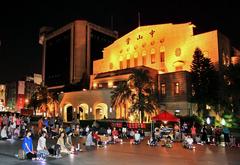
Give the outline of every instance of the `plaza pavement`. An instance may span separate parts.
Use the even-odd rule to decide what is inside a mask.
[[[206,145],[204,146],[200,145],[196,145],[196,149],[192,150],[184,149],[181,145],[181,143],[174,143],[173,148],[167,148],[159,146],[153,147],[148,146],[145,141],[139,145],[131,145],[127,140],[122,144],[109,145],[105,148],[99,148],[92,151],[87,151],[81,152],[75,155],[67,155],[62,158],[58,159],[52,158],[48,158],[45,163],[44,161],[18,160],[14,155],[17,153],[18,148],[20,148],[22,141],[18,140],[9,140],[5,141],[0,141],[0,165],[43,165],[47,164],[52,165],[140,165],[144,164],[149,165],[212,165],[240,165],[240,148],[229,148]],[[36,140],[34,140],[34,146],[36,149]]]

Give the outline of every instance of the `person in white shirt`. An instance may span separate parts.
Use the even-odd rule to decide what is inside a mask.
[[[49,154],[48,150],[46,146],[46,132],[43,132],[41,137],[38,139],[37,152],[38,157],[43,158],[41,159],[46,159],[46,158]]]
[[[110,136],[111,136],[112,132],[111,128],[109,126],[107,130],[107,135]]]
[[[1,131],[1,139],[4,140],[8,138],[7,133],[7,127],[4,125]]]
[[[138,130],[134,135],[135,144],[141,143],[140,142],[140,137],[141,139],[140,134]]]

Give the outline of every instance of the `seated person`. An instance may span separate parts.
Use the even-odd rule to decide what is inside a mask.
[[[187,148],[192,148],[193,146],[192,147],[193,143],[193,138],[189,135],[187,135],[183,143],[183,146]]]
[[[8,139],[7,130],[7,129],[6,125],[4,125],[1,131],[1,139],[4,140]]]
[[[17,127],[14,131],[14,137],[17,138],[20,136],[20,129],[18,125]]]
[[[73,133],[70,131],[71,132],[67,132],[66,141],[65,145],[67,149],[71,151],[72,153],[74,151],[74,147],[72,141],[72,137]]]
[[[112,134],[114,142],[118,142],[118,137],[119,135],[118,130],[116,130],[115,126],[112,132]]]
[[[65,136],[64,132],[61,132],[59,139],[58,138],[57,143],[60,147],[60,151],[61,153],[65,153],[70,154],[71,153],[69,149],[65,146],[64,140],[64,136]]]
[[[27,159],[29,159],[36,160],[37,156],[33,149],[33,145],[31,135],[31,131],[28,130],[25,137],[24,137],[22,145],[22,148],[26,154]]]
[[[152,132],[152,134],[149,140],[148,141],[148,145],[152,146],[156,146],[157,144],[157,140],[156,140],[154,132]]]
[[[172,141],[170,136],[169,136],[166,138],[165,145],[167,148],[171,148],[172,146]]]
[[[40,155],[37,157],[43,158],[41,159],[46,159],[46,158],[49,154],[49,153],[46,146],[46,132],[42,132],[42,134],[38,141],[37,148],[37,155]]]
[[[137,131],[134,136],[134,142],[135,144],[139,144],[141,139],[141,137],[139,131]]]
[[[102,142],[100,136],[98,135],[98,131],[96,131],[93,135],[93,139],[95,143],[96,144],[98,145],[96,146],[102,146]]]

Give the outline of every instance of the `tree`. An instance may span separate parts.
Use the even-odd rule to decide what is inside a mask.
[[[46,112],[52,116],[54,116],[59,113],[58,112],[59,106],[58,97],[56,93],[50,92],[48,91],[47,87],[43,86],[39,86],[36,90],[31,97],[28,107],[33,107],[36,115],[36,109],[38,109],[38,107],[41,111]]]
[[[141,122],[143,122],[144,118],[144,114],[145,112],[150,114],[150,113],[154,112],[154,108],[153,103],[150,96],[152,91],[153,91],[153,85],[151,77],[149,76],[149,72],[148,70],[140,69],[134,69],[132,73],[129,77],[128,81],[129,81],[130,88],[132,91],[132,104],[130,108],[130,111],[133,112],[137,111],[140,112],[141,116]]]
[[[127,107],[127,102],[131,103],[129,109],[131,113],[138,112],[140,112],[141,116],[141,122],[145,121],[144,120],[144,116],[145,112],[149,114],[151,114],[158,106],[159,108],[159,98],[155,98],[160,96],[158,95],[160,94],[156,94],[156,90],[158,90],[154,88],[154,85],[150,76],[148,70],[140,69],[134,69],[128,79],[127,82],[123,82],[119,83],[118,87],[116,88],[111,92],[112,94],[111,98],[113,107],[121,107],[122,103],[123,104],[126,111]]]
[[[240,72],[240,65],[239,63],[234,65],[232,64],[227,68],[225,74],[226,74],[225,81],[227,96],[227,101],[225,101],[229,104],[227,104],[228,110],[233,111],[231,112],[239,113],[240,107]]]
[[[193,60],[191,65],[192,85],[194,92],[193,101],[197,103],[197,111],[200,116],[201,113],[204,117],[209,114],[207,110],[206,112],[206,104],[215,105],[217,104],[218,100],[218,92],[217,94],[218,88],[218,78],[217,73],[215,70],[214,66],[209,58],[204,57],[203,53],[202,52],[199,48],[196,48],[193,56]]]
[[[122,104],[124,107],[125,112],[125,116],[123,117],[127,118],[126,117],[127,106],[126,105],[129,100],[131,96],[131,91],[126,81],[123,81],[119,83],[116,89],[111,92],[112,96],[111,94],[111,101],[112,107],[116,109],[118,106],[121,110],[122,108]]]
[[[42,86],[39,86],[36,90],[31,97],[30,101],[28,105],[28,107],[33,107],[35,112],[36,115],[36,109],[42,107],[47,104],[47,100],[48,92],[47,88]]]

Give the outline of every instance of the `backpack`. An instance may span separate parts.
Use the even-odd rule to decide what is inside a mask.
[[[23,149],[19,149],[18,152],[18,159],[22,160],[26,159],[26,154],[24,150]]]

